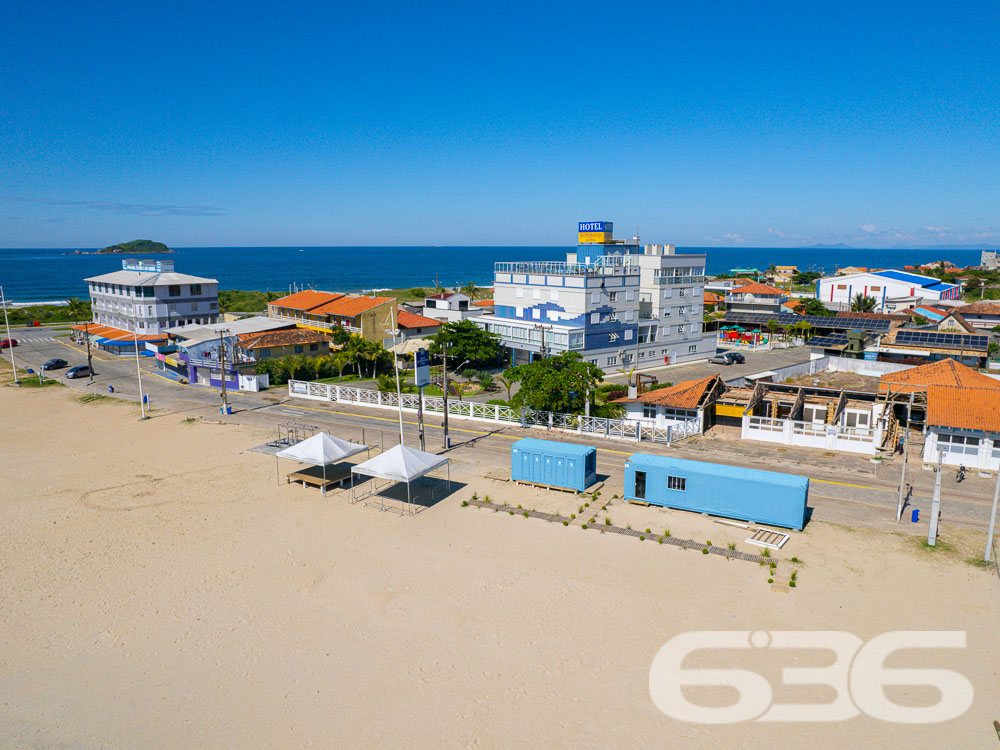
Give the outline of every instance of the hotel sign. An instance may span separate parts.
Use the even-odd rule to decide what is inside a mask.
[[[605,232],[609,233],[613,231],[613,222],[601,221],[596,221],[592,222],[578,222],[578,233],[597,232]]]
[[[415,385],[419,387],[423,387],[430,384],[430,363],[428,351],[425,349],[419,349],[415,355]]]

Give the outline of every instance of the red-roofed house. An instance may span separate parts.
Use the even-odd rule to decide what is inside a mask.
[[[386,331],[391,329],[395,314],[396,298],[359,295],[348,295],[310,290],[305,290],[272,302],[268,306],[268,317],[294,322],[301,327],[329,333],[336,327],[342,327],[350,333],[358,334],[369,340],[382,341]]]
[[[398,312],[398,329],[400,334],[396,339],[396,344],[412,339],[425,338],[436,335],[440,330],[441,321],[410,312],[404,309],[400,308]],[[392,336],[385,338],[383,344],[388,347],[392,346]]]
[[[469,296],[458,292],[443,292],[425,297],[423,313],[426,317],[430,317],[440,321],[453,322],[480,316],[491,309],[484,306],[474,304]]]
[[[617,399],[614,403],[624,404],[627,419],[660,428],[675,426],[686,421],[697,419],[700,426],[699,433],[705,426],[704,411],[720,395],[725,391],[725,386],[719,375],[715,374],[700,379],[685,381],[663,388],[646,391],[633,398]]]
[[[973,469],[996,471],[1000,470],[1000,387],[988,387],[971,388],[967,386],[929,385],[927,389],[927,431],[923,459],[926,464],[936,464],[940,452],[944,464],[956,466],[963,465]]]
[[[731,290],[726,292],[726,303],[728,311],[737,312],[752,312],[775,313],[784,312],[783,303],[789,299],[786,291],[771,286],[755,282]]]

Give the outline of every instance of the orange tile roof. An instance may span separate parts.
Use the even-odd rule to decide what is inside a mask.
[[[669,406],[677,408],[696,409],[705,394],[714,384],[719,379],[719,375],[711,375],[697,380],[684,381],[665,388],[650,391],[640,394],[636,399],[624,398],[615,400],[614,403],[638,402],[640,403]]]
[[[295,309],[305,311],[312,311],[316,308],[329,303],[345,295],[338,293],[324,292],[312,290],[304,290],[268,303],[278,307]]]
[[[962,306],[956,309],[964,315],[972,314],[985,315],[1000,315],[1000,304],[990,301],[985,300]]]
[[[85,332],[92,336],[100,338],[106,338],[112,340],[123,340],[136,338],[140,341],[161,341],[167,339],[167,334],[140,334],[136,336],[131,332],[126,330],[94,323],[90,323],[88,328],[83,325],[79,325],[73,326],[73,329],[81,332]]]
[[[718,303],[724,301],[724,296],[708,291],[703,292],[703,302],[706,304],[713,304]]]
[[[973,390],[932,384],[928,389],[927,425],[1000,433],[1000,388],[982,388]]]
[[[490,306],[490,307],[494,306],[494,300],[490,299],[491,300],[484,300],[474,301],[472,305],[479,306]]]
[[[883,374],[880,379],[879,392],[884,393],[891,389],[898,392],[925,391],[931,386],[946,386],[975,389],[1000,390],[1000,381],[978,372],[951,359],[946,359],[894,373]]]
[[[406,310],[398,309],[397,319],[398,325],[402,328],[415,328],[436,326],[440,326],[442,322],[432,318],[412,313]]]
[[[747,293],[765,295],[773,295],[786,296],[787,292],[783,290],[767,285],[755,282],[729,291],[733,294],[740,293]]]
[[[378,297],[358,296],[350,297],[341,295],[339,298],[310,311],[314,314],[334,315],[352,318],[387,302],[394,301],[393,297]]]
[[[308,329],[294,329],[290,330],[245,334],[240,334],[238,346],[243,349],[254,349],[264,347],[296,345],[329,342],[330,338],[320,332]]]

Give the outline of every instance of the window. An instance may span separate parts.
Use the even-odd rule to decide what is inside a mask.
[[[882,288],[881,286],[871,286],[870,291],[875,292],[879,292],[883,289]]]
[[[634,301],[634,292],[630,290],[626,292],[626,301]]]
[[[618,298],[618,292],[609,292],[608,294],[610,303],[611,302],[616,302]]]
[[[690,344],[688,352],[692,354],[697,353],[697,345],[691,345]]]
[[[678,325],[677,328],[677,334],[679,335],[683,335],[684,333],[684,326],[682,325]]]
[[[837,285],[837,290],[845,290],[847,289],[847,285]]]
[[[634,494],[636,499],[645,499],[646,495],[646,471],[636,471],[635,475]]]
[[[153,315],[153,306],[147,306],[147,315]]]
[[[592,304],[593,303],[599,303],[600,301],[600,292],[592,292],[591,297]]]
[[[643,417],[645,418],[652,419],[656,417],[657,408],[655,405],[647,404],[643,404]]]
[[[825,423],[827,415],[827,407],[823,406],[806,404],[803,408],[803,414],[802,421],[815,424],[821,424]]]
[[[271,351],[269,347],[267,347],[258,349],[258,358],[269,358],[271,355]]]
[[[866,412],[854,411],[846,411],[844,417],[844,425],[848,427],[859,427],[868,428],[870,425],[870,414]]]
[[[212,303],[210,303],[210,309],[213,310],[217,310],[218,308],[218,304],[214,302]]]
[[[318,351],[318,343],[314,343],[309,345],[310,352],[311,351]]]
[[[979,446],[980,438],[976,437],[959,435],[945,434],[938,434],[938,443],[939,447],[948,452],[954,454],[977,455],[979,451]]]
[[[596,312],[591,314],[591,324],[599,324],[600,320],[600,314]]]
[[[668,476],[667,481],[667,486],[669,490],[686,491],[686,478],[673,476]]]
[[[522,287],[517,287],[515,293],[517,298],[523,298],[524,296],[524,288]]]
[[[553,301],[558,301],[559,299],[559,294],[558,290],[550,290],[550,300]]]
[[[645,358],[645,351],[640,351],[638,354],[638,358],[640,359]]]
[[[197,312],[198,308],[198,303],[194,301],[191,305],[192,312]]]
[[[598,360],[596,359],[589,359],[588,362],[595,365],[598,365]]]
[[[541,311],[537,308],[533,308],[531,312],[532,312],[532,318],[535,319],[540,319],[541,315],[540,316]]]
[[[617,364],[617,357],[611,356],[613,357],[607,357],[606,361],[606,365],[613,365]]]
[[[146,297],[154,297],[154,286],[144,286],[139,289],[141,289],[141,296]]]
[[[625,331],[624,336],[624,340],[629,341],[632,339],[632,330],[630,329]]]
[[[302,353],[304,350],[302,345],[296,345],[294,348],[295,353]]]
[[[190,284],[190,296],[200,296],[202,292],[202,288],[200,284]]]
[[[170,297],[178,297],[181,293],[179,285],[168,285],[168,293]]]
[[[685,289],[679,289],[679,296],[681,297],[685,297],[687,294],[687,290]]]
[[[537,299],[536,300],[541,298],[541,290],[540,290],[536,288],[532,290],[532,295],[533,299]]]

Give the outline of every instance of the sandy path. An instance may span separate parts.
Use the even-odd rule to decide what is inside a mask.
[[[26,392],[0,387],[4,423],[0,446],[0,745],[7,747],[329,747],[338,746],[773,747],[994,746],[992,718],[1000,718],[998,668],[1000,587],[989,574],[952,557],[918,550],[911,539],[816,524],[794,537],[786,553],[807,561],[791,594],[773,593],[756,565],[459,506],[473,492],[553,510],[570,509],[579,500],[475,477],[457,460],[454,476],[466,484],[454,497],[410,519],[347,503],[344,498],[274,483],[274,459],[243,451],[266,437],[250,428],[186,423],[174,416],[138,423],[133,407],[116,402],[81,404],[64,390]],[[679,723],[660,714],[648,696],[648,670],[654,653],[673,634],[696,629],[780,630],[798,628],[847,630],[864,639],[896,629],[961,629],[969,632],[965,651],[930,653],[920,665],[954,668],[972,680],[977,698],[966,715],[945,724],[919,727],[889,724],[862,716],[842,723],[714,726]],[[705,541],[741,543],[745,535],[699,516],[611,504],[614,521]],[[818,660],[797,652],[750,665],[777,685],[780,666]],[[779,688],[776,699],[829,700],[824,690]]]

